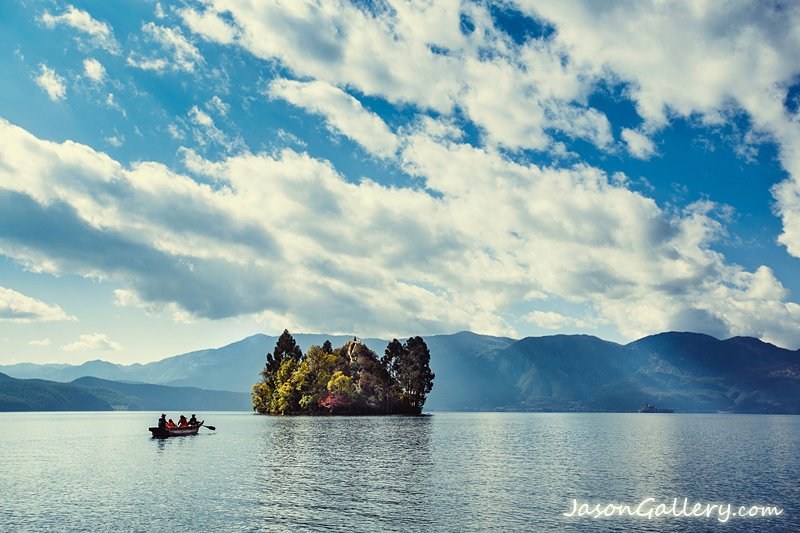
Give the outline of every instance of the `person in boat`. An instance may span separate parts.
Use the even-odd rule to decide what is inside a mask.
[[[167,428],[167,424],[166,415],[162,414],[158,421],[158,428],[162,430]]]
[[[172,419],[169,419],[166,425],[167,430],[168,429],[172,429],[177,428],[177,426]]]
[[[195,414],[192,414],[191,417],[188,422],[189,426],[194,426],[198,424],[198,422]]]
[[[186,418],[184,415],[181,415],[179,419],[178,426],[179,427],[181,428],[189,426]]]

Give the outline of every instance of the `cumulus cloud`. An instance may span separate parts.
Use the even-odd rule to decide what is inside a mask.
[[[555,312],[549,311],[533,311],[523,317],[524,320],[544,329],[553,330],[559,330],[567,328],[585,328],[590,325],[584,321]]]
[[[638,159],[648,159],[656,153],[655,145],[651,139],[645,135],[635,130],[624,128],[622,129],[621,136],[627,146],[628,152],[634,157]]]
[[[40,64],[40,74],[35,78],[35,82],[44,90],[52,101],[57,102],[66,99],[66,87],[64,78],[56,73],[53,69],[43,64]]]
[[[364,94],[448,116],[457,108],[475,125],[487,146],[557,152],[564,147],[552,139],[555,132],[608,149],[614,144],[607,116],[588,104],[588,97],[600,82],[623,86],[645,123],[637,131],[625,127],[620,134],[630,155],[644,160],[657,154],[651,136],[677,117],[696,117],[705,124],[720,125],[742,109],[752,120],[752,130],[743,137],[765,135],[779,143],[781,162],[793,177],[774,189],[777,209],[785,228],[780,240],[791,254],[798,255],[797,221],[800,217],[794,199],[800,186],[797,160],[800,124],[784,108],[787,92],[800,74],[794,59],[800,52],[796,29],[800,24],[800,6],[791,4],[775,9],[757,3],[633,2],[607,4],[588,1],[560,2],[517,1],[516,6],[535,20],[545,21],[556,29],[550,37],[516,42],[496,25],[486,6],[452,1],[427,4],[397,4],[388,9],[363,10],[346,1],[319,5],[308,2],[257,4],[243,0],[213,0],[202,13],[186,10],[186,22],[195,33],[215,42],[240,46],[260,58],[279,61],[298,77],[333,86],[353,88]],[[215,21],[224,12],[227,27],[236,26],[236,32],[188,21],[205,17]],[[742,157],[752,157],[752,145],[743,145]],[[462,32],[465,19],[470,29]]]
[[[112,340],[105,334],[96,333],[91,334],[81,334],[78,341],[61,346],[62,351],[70,352],[103,351],[118,351],[123,348],[120,344]]]
[[[586,324],[609,323],[630,338],[676,327],[702,315],[708,325],[731,334],[754,334],[781,344],[796,343],[797,305],[766,266],[751,272],[729,264],[710,247],[725,232],[712,202],[700,202],[680,213],[664,212],[651,200],[627,189],[598,169],[582,165],[563,170],[513,162],[498,152],[428,135],[424,128],[408,133],[400,156],[407,168],[425,179],[436,195],[418,189],[387,187],[368,180],[349,183],[328,162],[287,149],[274,154],[241,154],[212,161],[186,150],[184,164],[194,175],[206,177],[212,188],[151,161],[125,166],[79,143],[47,143],[8,123],[1,123],[0,137],[7,148],[0,156],[0,252],[35,270],[115,279],[122,287],[117,303],[212,319],[250,314],[300,330],[353,331],[382,335],[400,331],[428,333],[463,329],[513,335],[511,307],[533,306],[544,297],[590,306],[596,315],[585,318]],[[525,318],[553,326],[557,317],[533,313]]]
[[[43,339],[33,340],[29,342],[29,345],[34,346],[49,346],[51,345],[51,341],[48,337]]]
[[[194,125],[192,131],[195,141],[199,147],[204,147],[208,145],[214,145],[223,147],[227,152],[231,152],[243,146],[243,141],[239,138],[232,138],[216,125],[212,116],[208,113],[195,105],[188,112],[188,120],[190,124]],[[223,115],[227,110],[227,106],[218,97],[214,97],[205,107]],[[180,138],[180,132],[176,126],[172,125],[168,127],[169,134],[175,138]]]
[[[98,84],[104,80],[106,73],[104,66],[97,59],[91,58],[86,58],[83,62],[85,76]]]
[[[166,70],[170,63],[164,58],[143,58],[135,54],[131,54],[126,61],[128,65],[143,70],[159,72]]]
[[[213,127],[214,123],[213,119],[206,113],[198,108],[197,106],[193,106],[189,112],[189,117],[192,122],[198,125],[206,127]]]
[[[508,35],[496,28],[487,6],[453,1],[397,4],[388,9],[363,10],[347,2],[316,4],[308,2],[258,4],[234,0],[230,2],[210,1],[206,15],[225,12],[236,24],[238,32],[221,35],[207,28],[192,26],[193,31],[212,41],[224,44],[235,43],[260,58],[280,61],[299,77],[315,80],[304,87],[306,94],[324,88],[351,87],[366,95],[378,96],[394,103],[409,104],[441,114],[452,114],[458,109],[479,127],[488,143],[511,148],[546,150],[553,145],[551,133],[558,132],[607,148],[613,141],[608,120],[603,113],[586,105],[589,89],[596,76],[565,61],[566,49],[536,39],[517,46]],[[353,103],[341,101],[346,94],[336,96],[337,116]],[[463,18],[468,17],[475,29],[467,34],[460,29]],[[332,112],[333,92],[327,95],[327,109],[314,111],[323,114]]]
[[[558,27],[554,40],[569,51],[571,61],[581,66],[588,76],[612,73],[612,81],[627,83],[626,93],[633,101],[639,114],[645,121],[644,129],[651,132],[667,126],[674,117],[698,117],[704,124],[723,124],[733,113],[744,111],[753,125],[737,148],[745,159],[753,157],[753,145],[745,140],[765,137],[778,143],[781,163],[791,177],[773,188],[777,211],[785,227],[779,239],[794,257],[800,257],[800,238],[798,230],[800,211],[796,198],[800,195],[800,122],[785,107],[789,88],[795,85],[800,71],[794,58],[800,53],[800,42],[796,29],[800,24],[800,4],[765,5],[757,2],[707,3],[686,1],[665,3],[631,2],[600,4],[589,1],[563,2],[529,2],[523,2],[523,8],[553,22]],[[647,146],[634,136],[622,133],[633,156],[648,154]]]
[[[41,15],[40,19],[47,27],[52,28],[58,25],[64,25],[89,35],[93,44],[115,54],[119,51],[119,45],[114,37],[112,27],[108,24],[94,19],[88,12],[78,9],[71,5],[68,5],[64,12],[58,15],[54,15],[46,11]]]
[[[205,105],[206,108],[220,114],[220,115],[224,116],[228,114],[230,107],[230,105],[226,103],[218,96],[214,95]]]
[[[217,13],[210,9],[201,12],[195,9],[189,8],[185,8],[178,11],[185,24],[191,31],[200,35],[209,40],[223,44],[231,44],[236,37],[237,33],[236,28],[225,22]]]
[[[183,323],[192,323],[192,318],[191,314],[172,302],[165,303],[161,302],[157,303],[143,301],[135,291],[123,289],[118,289],[114,291],[114,304],[121,307],[135,307],[143,310],[149,315],[161,315],[165,313],[169,314],[174,322]]]
[[[398,149],[398,140],[379,116],[365,109],[360,102],[340,89],[319,81],[309,82],[302,82],[284,79],[276,79],[270,83],[267,92],[272,98],[281,98],[293,104],[306,109],[311,112],[323,115],[332,129],[349,137],[373,154],[384,157],[392,157]]]
[[[146,161],[126,166],[83,145],[47,143],[7,123],[0,128],[7,150],[0,154],[0,251],[36,270],[115,278],[125,287],[119,302],[213,318],[250,314],[297,330],[383,332],[438,332],[465,329],[513,335],[513,322],[528,320],[547,328],[566,323],[568,317],[535,310],[539,299],[562,300],[594,311],[584,324],[609,323],[629,338],[692,325],[717,335],[752,334],[784,345],[797,345],[798,308],[770,268],[730,265],[714,247],[725,234],[723,210],[710,201],[665,211],[648,197],[628,189],[625,177],[576,162],[565,141],[579,138],[602,150],[616,150],[608,116],[591,106],[591,95],[601,83],[622,87],[643,121],[637,129],[623,128],[620,135],[630,156],[644,160],[657,154],[652,138],[678,116],[717,126],[742,109],[753,122],[742,138],[777,140],[781,162],[792,177],[772,189],[785,227],[780,242],[800,257],[800,136],[796,119],[782,105],[796,74],[798,8],[762,9],[758,4],[670,3],[518,2],[519,9],[556,27],[551,36],[516,41],[502,30],[485,3],[407,3],[363,9],[346,2],[255,3],[243,0],[208,0],[202,10],[182,9],[183,24],[202,39],[240,48],[280,66],[281,77],[267,86],[267,93],[323,117],[330,130],[347,137],[411,175],[422,188],[383,186],[367,178],[348,181],[327,161],[291,150],[207,159],[196,151],[184,150],[185,166],[208,186],[163,165]],[[146,69],[191,71],[204,60],[180,30],[147,23],[141,29],[165,54],[129,56],[129,63]],[[200,144],[211,142],[228,109],[211,101],[193,106],[179,123]],[[392,131],[367,102],[396,104],[414,119]],[[556,153],[564,167],[532,165],[514,150]],[[174,138],[184,134],[173,124]]]
[[[710,122],[718,121],[732,102],[747,110],[760,125],[777,110],[775,88],[784,85],[798,71],[789,51],[800,48],[794,28],[800,17],[800,8],[794,5],[779,9],[764,9],[759,3],[743,2],[733,4],[701,3],[688,1],[664,3],[630,2],[608,5],[577,1],[573,2],[545,3],[525,2],[529,10],[554,22],[558,29],[555,39],[568,49],[572,60],[590,70],[609,69],[623,80],[631,82],[629,92],[641,116],[653,126],[664,125],[672,113],[684,116],[699,112]]]
[[[166,58],[153,55],[147,55],[143,57],[139,54],[133,52],[127,59],[127,63],[131,66],[145,70],[162,71],[169,69],[177,71],[194,72],[197,65],[205,61],[196,46],[187,39],[179,28],[171,28],[157,25],[151,21],[142,25],[142,32],[147,38],[158,45],[163,53],[168,54]]]
[[[56,305],[51,305],[8,288],[0,287],[0,321],[27,322],[34,322],[57,321],[75,320],[75,317],[66,314],[60,306]]]

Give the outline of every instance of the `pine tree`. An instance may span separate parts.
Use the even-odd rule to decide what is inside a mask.
[[[399,368],[399,365],[404,356],[404,347],[397,339],[393,339],[387,346],[385,350],[384,355],[381,359],[381,363],[393,380],[396,380]]]
[[[410,411],[417,414],[421,413],[424,404],[428,393],[432,390],[435,375],[430,368],[430,351],[422,338],[418,336],[408,339],[402,346],[402,356],[398,365],[397,377]]]

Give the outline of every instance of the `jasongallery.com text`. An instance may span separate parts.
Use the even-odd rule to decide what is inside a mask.
[[[737,506],[729,503],[690,503],[688,498],[675,498],[669,503],[660,503],[654,498],[646,498],[637,504],[631,505],[612,503],[582,503],[576,499],[572,499],[570,509],[562,515],[568,517],[586,517],[594,519],[627,516],[651,519],[663,517],[690,518],[707,518],[714,517],[720,522],[724,523],[733,518],[753,518],[783,515],[783,509],[775,506],[749,505],[741,505]]]

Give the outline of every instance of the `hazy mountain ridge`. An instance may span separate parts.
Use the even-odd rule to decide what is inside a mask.
[[[742,337],[720,340],[703,334],[671,332],[658,334],[623,345],[586,335],[559,335],[527,338],[519,340],[462,332],[451,335],[436,335],[425,338],[431,352],[431,368],[437,374],[425,410],[634,411],[647,402],[681,412],[743,412],[800,413],[800,351],[787,350],[753,338]],[[95,361],[78,366],[18,365],[0,367],[0,371],[15,375],[15,370],[32,375],[64,376],[70,381],[78,372],[97,371],[109,379],[247,392],[258,379],[267,354],[273,350],[277,337],[258,334],[220,348],[196,351],[147,364],[125,366]],[[299,334],[294,337],[305,352],[311,344],[321,345],[327,338],[337,347],[353,337]],[[381,356],[388,341],[367,338],[366,343]]]
[[[250,410],[250,396],[245,393],[230,392],[137,383],[121,383],[93,377],[84,377],[67,383],[36,379],[16,379],[0,373],[0,411],[94,411],[133,410],[137,411],[156,410],[211,411]]]

